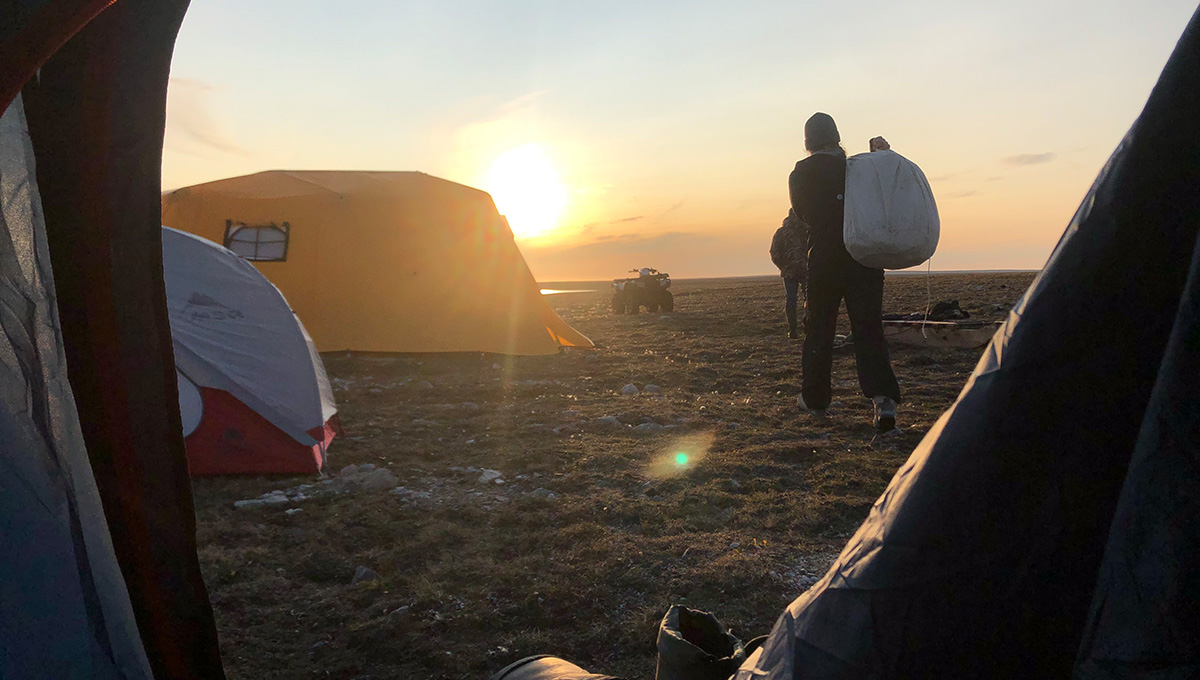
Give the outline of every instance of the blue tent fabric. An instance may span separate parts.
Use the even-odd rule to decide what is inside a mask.
[[[1197,535],[1194,505],[1200,486],[1194,471],[1200,370],[1183,346],[1196,353],[1194,301],[1200,285],[1192,271],[1200,223],[1200,11],[1185,31],[1143,112],[1107,163],[1045,267],[993,340],[955,405],[943,416],[903,466],[824,579],[790,605],[762,649],[739,670],[738,678],[774,678],[1067,677],[1078,671],[1079,677],[1184,677],[1195,670]],[[1159,675],[1102,674],[1116,660],[1130,668],[1159,663]],[[1162,486],[1161,477],[1175,474],[1174,484]]]
[[[22,100],[18,95],[0,117],[0,575],[0,678],[81,680],[152,679],[91,470],[68,377],[57,309],[57,300]]]
[[[1084,680],[1127,678],[1164,680],[1200,677],[1200,571],[1197,567],[1197,548],[1200,544],[1200,408],[1197,404],[1197,378],[1200,374],[1200,240],[1196,241],[1190,275],[1148,409],[1149,416],[1144,422],[1113,521],[1074,677]]]

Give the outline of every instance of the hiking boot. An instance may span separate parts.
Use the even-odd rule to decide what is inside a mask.
[[[878,432],[887,432],[896,428],[896,419],[897,405],[891,398],[884,396],[877,396],[872,398],[875,410],[874,420],[874,424]]]
[[[826,409],[811,409],[805,402],[802,395],[798,395],[797,399],[798,407],[801,412],[809,413],[818,417],[822,417],[826,415]]]

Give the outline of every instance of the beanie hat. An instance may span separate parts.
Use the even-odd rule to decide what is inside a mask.
[[[840,143],[840,135],[832,117],[824,113],[816,113],[805,123],[805,148],[810,151],[815,151],[834,146]]]

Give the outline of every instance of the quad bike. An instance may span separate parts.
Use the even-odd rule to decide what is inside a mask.
[[[612,311],[617,314],[639,314],[641,307],[645,307],[647,312],[673,312],[674,297],[669,288],[671,283],[669,275],[650,268],[630,271],[639,275],[635,278],[613,279]]]

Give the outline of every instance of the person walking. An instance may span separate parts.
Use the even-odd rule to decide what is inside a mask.
[[[799,336],[797,326],[797,308],[799,295],[806,285],[808,261],[808,226],[796,216],[794,210],[789,210],[789,214],[784,219],[780,228],[776,230],[770,248],[770,254],[772,261],[780,271],[785,287],[785,312],[789,329],[789,338],[796,340]]]
[[[843,241],[843,231],[846,155],[840,144],[840,136],[833,118],[824,113],[816,113],[805,123],[805,146],[811,155],[798,162],[789,177],[789,190],[793,213],[810,227],[802,368],[802,390],[797,402],[802,411],[823,413],[831,401],[832,351],[840,302],[845,301],[854,340],[857,373],[863,394],[873,400],[875,411],[874,424],[880,432],[895,428],[897,405],[901,400],[898,383],[894,374],[883,333],[882,312],[883,270],[864,267],[849,255]]]

